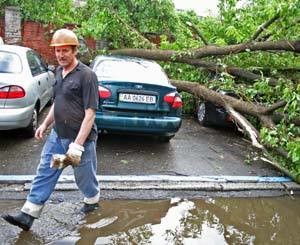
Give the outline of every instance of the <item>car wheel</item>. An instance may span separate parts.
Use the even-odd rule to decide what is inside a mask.
[[[206,105],[206,103],[204,102],[200,102],[197,109],[197,118],[200,125],[204,126],[208,126],[210,125],[208,115],[208,111]]]
[[[29,125],[25,129],[25,136],[28,137],[34,137],[37,127],[38,123],[38,117],[37,108],[34,108],[32,115],[32,117]]]

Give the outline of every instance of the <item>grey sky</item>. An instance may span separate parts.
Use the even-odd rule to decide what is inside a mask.
[[[205,16],[209,14],[210,12],[214,15],[218,14],[217,13],[217,6],[218,0],[173,0],[174,3],[176,8],[179,9],[190,10],[190,9],[194,10],[197,14],[201,16]]]

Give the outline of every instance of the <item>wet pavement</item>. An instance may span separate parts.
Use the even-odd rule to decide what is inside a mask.
[[[103,134],[99,135],[97,146],[98,168],[97,175],[150,175],[154,174],[191,176],[218,175],[243,176],[281,176],[282,174],[271,166],[270,164],[262,160],[256,151],[249,142],[236,132],[202,127],[198,124],[194,118],[185,118],[179,131],[173,139],[168,143],[161,143],[156,138],[141,136],[123,135]],[[1,170],[0,175],[30,175],[35,174],[36,168],[39,162],[41,150],[44,142],[33,139],[25,139],[19,131],[0,131],[0,162]],[[64,174],[72,174],[72,168],[64,170]],[[40,116],[40,122],[46,114],[47,110]]]
[[[300,198],[290,198],[274,197],[272,198],[217,198],[189,199],[175,198],[163,200],[104,200],[100,202],[101,208],[93,213],[85,216],[79,213],[79,208],[81,204],[75,201],[71,202],[50,202],[45,208],[41,218],[35,221],[31,231],[27,232],[22,231],[18,228],[8,225],[0,219],[0,236],[1,244],[75,244],[80,245],[95,244],[206,244],[283,244],[296,245],[300,243],[299,229],[300,225]],[[15,211],[22,203],[18,201],[3,201],[0,210],[1,214],[4,210]]]
[[[0,220],[0,244],[182,244],[283,244],[299,244],[300,212],[300,186],[290,181],[268,163],[264,161],[252,146],[236,132],[201,127],[193,118],[184,118],[182,128],[169,143],[161,143],[154,138],[141,136],[101,134],[97,143],[98,173],[101,191],[101,210],[86,216],[79,212],[82,202],[82,197],[72,179],[73,172],[71,166],[64,170],[62,179],[44,209],[41,218],[35,221],[31,231],[25,232]],[[0,212],[16,213],[24,202],[38,164],[43,143],[34,139],[25,139],[19,131],[0,132]]]
[[[174,138],[168,143],[161,143],[152,138],[120,135],[103,135],[100,139],[98,145],[98,157],[100,164],[100,169],[99,173],[105,175],[112,174],[123,175],[127,174],[136,175],[159,174],[182,175],[191,176],[195,175],[199,176],[208,175],[245,175],[276,176],[281,174],[268,164],[256,157],[254,149],[241,136],[234,132],[201,127],[193,118],[188,118],[184,120],[181,128]],[[249,156],[253,156],[256,160],[247,161]]]

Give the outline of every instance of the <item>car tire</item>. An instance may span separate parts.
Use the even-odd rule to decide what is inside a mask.
[[[205,102],[201,102],[198,104],[197,111],[197,119],[200,125],[207,127],[205,126],[210,126],[209,118],[208,113],[207,107]]]
[[[37,127],[38,123],[38,115],[37,108],[34,108],[32,115],[32,117],[29,125],[25,128],[25,132],[24,132],[26,137],[34,137]]]

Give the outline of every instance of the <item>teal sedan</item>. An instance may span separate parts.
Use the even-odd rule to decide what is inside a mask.
[[[118,56],[107,56],[99,55],[93,61],[90,66],[96,74],[98,78],[99,102],[99,107],[96,113],[96,123],[99,130],[110,132],[119,132],[133,134],[141,134],[158,136],[161,141],[168,142],[175,134],[179,129],[181,125],[182,105],[181,97],[174,86],[171,85],[167,76],[159,64],[153,61],[137,58]]]

